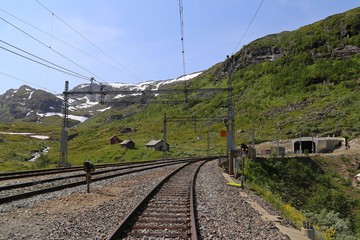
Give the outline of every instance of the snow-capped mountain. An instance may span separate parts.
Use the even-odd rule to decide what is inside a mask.
[[[40,114],[48,112],[61,112],[63,103],[59,98],[52,94],[43,90],[37,90],[28,86],[24,85],[17,89],[11,89],[7,91],[2,95],[0,95],[0,121],[12,121],[18,119],[27,119],[31,121],[35,121],[39,118],[37,114],[40,113]]]
[[[155,81],[148,81],[137,84],[115,83],[106,83],[102,84],[92,83],[82,84],[75,87],[69,92],[84,92],[84,94],[69,94],[69,110],[74,112],[78,111],[82,111],[86,110],[90,114],[96,111],[104,111],[111,108],[111,102],[119,102],[123,99],[123,103],[125,104],[130,101],[138,101],[141,96],[141,91],[148,90],[157,90],[161,89],[165,87],[170,87],[174,84],[192,79],[196,77],[203,72],[197,72],[191,74],[174,79]],[[87,93],[93,91],[100,91],[101,89],[105,92],[128,91],[134,91],[134,94],[118,94],[112,93],[105,96],[101,96],[100,94],[93,94],[91,95]],[[102,101],[108,104],[98,104]],[[58,96],[62,98],[64,96]],[[131,98],[132,100],[128,99]]]
[[[129,91],[140,92],[146,90],[158,90],[166,87],[170,87],[174,84],[194,78],[203,72],[198,72],[174,79],[155,81],[147,81],[139,84],[109,83],[99,84],[95,83],[82,84],[73,88],[68,96],[69,112],[69,118],[82,122],[95,113],[108,110],[112,107],[111,101],[118,102],[123,100],[124,103],[129,102],[129,97],[134,101],[138,101],[142,94],[138,93],[124,95],[120,94],[106,94],[105,98],[100,94],[89,94],[89,92],[98,92],[101,90],[112,92],[121,91]],[[42,90],[38,90],[25,85],[17,89],[10,89],[0,96],[0,121],[13,121],[19,119],[23,119],[29,121],[40,121],[44,117],[55,115],[62,116],[64,102],[64,98],[63,94],[57,95]],[[106,104],[99,104],[105,100]],[[70,94],[75,91],[78,94]],[[78,93],[83,91],[84,94]]]

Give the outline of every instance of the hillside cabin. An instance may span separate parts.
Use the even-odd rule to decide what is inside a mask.
[[[334,151],[334,150],[346,145],[346,141],[345,138],[329,137],[318,137],[320,138],[312,137],[303,137],[295,139],[292,140],[292,144],[293,152],[296,153],[326,153]]]
[[[109,144],[111,144],[111,145],[120,143],[121,141],[118,137],[114,135],[115,136],[112,136],[109,140]]]
[[[121,147],[129,149],[135,149],[135,143],[131,140],[125,140],[121,142],[120,145]]]
[[[149,141],[149,142],[145,144],[146,148],[151,149],[157,151],[169,151],[169,144],[165,143],[165,147],[164,145],[164,141],[162,140],[153,140]]]

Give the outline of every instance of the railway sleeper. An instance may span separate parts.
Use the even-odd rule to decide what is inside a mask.
[[[151,222],[149,223],[136,224],[132,227],[133,231],[135,229],[139,229],[156,230],[178,230],[183,231],[188,229],[190,227],[186,224],[176,224],[172,225],[166,224],[161,224],[153,225],[155,224]]]
[[[189,239],[190,235],[191,234],[187,232],[185,233],[172,233],[154,232],[145,232],[147,233],[142,232],[138,233],[139,232],[131,232],[127,235],[130,236],[134,237],[138,239],[139,238],[146,237],[163,238],[168,238],[185,239]]]
[[[180,218],[187,219],[189,218],[189,214],[185,213],[179,213],[175,214],[167,213],[169,214],[163,213],[143,213],[139,218],[145,217],[150,218]]]
[[[150,201],[149,204],[154,203],[161,203],[165,204],[168,203],[175,202],[179,204],[186,204],[190,201],[189,200],[188,198],[181,197],[183,198],[168,198],[166,199],[162,198],[154,199],[154,201]]]
[[[189,208],[190,204],[188,203],[178,203],[176,204],[172,203],[170,208],[179,209]],[[148,204],[148,207],[157,208],[161,208],[168,207],[168,204],[167,203],[163,204],[165,203],[160,203],[154,202],[156,203],[152,203]]]
[[[170,224],[177,223],[185,223],[185,221],[188,225],[190,223],[190,219],[183,219],[175,218],[177,219],[171,218],[152,218],[151,220],[152,222],[161,223],[166,223]],[[137,222],[141,223],[143,222],[147,222],[150,220],[143,218],[141,220],[140,218]]]
[[[154,212],[159,213],[165,212],[166,213],[182,213],[189,210],[187,209],[189,208],[182,208],[184,209],[177,208],[179,209],[168,208],[164,208],[152,207],[148,207],[146,211]]]
[[[175,196],[184,196],[188,195],[190,191],[185,191],[187,192],[171,192],[161,193],[161,196],[172,196],[170,197]]]

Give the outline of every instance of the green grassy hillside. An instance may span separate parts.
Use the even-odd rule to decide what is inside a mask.
[[[354,169],[354,157],[326,157],[320,156],[314,157],[302,156],[304,157],[284,158],[273,157],[265,159],[258,158],[254,161],[247,160],[245,166],[247,179],[247,183],[255,189],[269,201],[284,213],[286,217],[296,223],[299,228],[304,220],[310,221],[318,232],[322,232],[323,239],[359,239],[360,235],[360,192],[358,187],[353,187],[351,179],[348,174],[343,175],[346,170]],[[300,213],[292,208],[302,211]]]
[[[202,74],[188,82],[188,87],[192,89],[203,88],[227,88],[229,60],[233,61],[233,99],[235,110],[236,146],[243,142],[250,142],[251,122],[255,123],[255,142],[274,140],[276,134],[280,139],[292,138],[300,135],[319,136],[334,135],[352,138],[359,136],[360,130],[359,116],[360,96],[360,53],[360,7],[342,14],[331,16],[326,19],[291,32],[284,32],[263,37],[245,46],[231,58],[213,66]],[[204,121],[169,122],[167,128],[167,140],[170,145],[169,157],[202,155],[211,154],[222,154],[226,152],[226,138],[219,137],[219,131],[226,129],[221,119],[227,114],[227,91],[210,91],[208,92],[190,92],[187,104],[137,104],[115,107],[105,112],[99,113],[85,122],[70,129],[70,134],[76,134],[75,138],[69,142],[69,163],[80,164],[87,159],[96,162],[106,162],[130,160],[139,160],[162,157],[162,153],[147,150],[144,145],[149,139],[163,139],[163,117],[166,112],[168,117],[193,116],[219,119],[210,122]],[[3,152],[0,157],[3,162],[11,156],[17,161],[30,154],[29,150],[38,148],[43,145],[51,145],[51,150],[47,156],[55,165],[59,158],[59,145],[61,120],[55,117],[43,120],[43,124],[23,125],[18,122],[10,127],[3,125],[12,131],[21,131],[49,133],[54,141],[34,141],[33,146],[22,147],[21,142],[28,146],[27,140],[2,141]],[[108,140],[115,134],[122,140],[131,138],[136,144],[137,150],[125,150],[116,145],[109,145]],[[178,92],[155,97],[160,101],[181,101],[185,99],[184,93]],[[108,122],[108,116],[124,114],[124,119]],[[133,133],[120,134],[118,130],[129,127],[137,130]],[[184,84],[176,84],[172,89],[184,89]],[[1,136],[6,139],[10,136]]]
[[[350,139],[359,138],[360,131],[360,7],[342,14],[339,14],[291,32],[284,32],[263,37],[245,46],[233,56],[213,66],[197,77],[189,81],[187,87],[191,89],[218,88],[228,88],[228,67],[232,64],[233,99],[235,111],[236,147],[243,142],[250,143],[251,139],[250,134],[252,121],[255,125],[255,139],[257,143],[274,140],[275,138],[286,139],[302,136],[323,136],[332,135],[346,137]],[[110,110],[99,112],[84,122],[68,129],[71,139],[68,143],[68,160],[71,165],[79,165],[88,160],[95,163],[145,160],[162,158],[164,153],[146,149],[144,144],[153,139],[164,139],[164,113],[167,117],[166,137],[170,147],[167,158],[226,154],[226,138],[220,136],[220,131],[226,129],[223,120],[227,116],[228,102],[228,91],[189,92],[187,104],[174,104],[170,101],[185,101],[185,94],[181,91],[185,85],[180,83],[170,87],[180,91],[167,94],[162,94],[156,97],[157,103],[151,103],[113,106]],[[336,218],[338,223],[342,223],[340,232],[344,235],[359,234],[359,191],[351,187],[348,178],[339,175],[336,168],[332,168],[334,162],[338,163],[347,162],[344,156],[330,160],[321,158],[289,159],[249,162],[247,166],[252,166],[248,170],[249,180],[278,197],[285,206],[295,207],[309,213],[309,218],[319,222],[321,219]],[[61,119],[58,117],[44,118],[41,123],[25,123],[20,121],[0,124],[0,132],[31,132],[48,136],[50,140],[41,140],[19,135],[0,135],[0,172],[57,166],[60,158],[60,146]],[[136,143],[136,149],[122,149],[119,144],[109,145],[109,139],[115,135],[122,140],[131,139]],[[23,160],[30,157],[31,153],[46,146],[50,146],[50,152],[33,164]],[[125,116],[120,120],[109,120],[114,115]],[[126,128],[134,129],[130,132],[119,133]],[[178,117],[194,117],[180,121]],[[205,121],[194,121],[195,117],[201,118]],[[351,173],[355,173],[360,169],[353,169]],[[322,224],[333,226],[330,222]]]

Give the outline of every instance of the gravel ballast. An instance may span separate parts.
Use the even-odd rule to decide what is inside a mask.
[[[103,181],[91,183],[91,193],[86,193],[86,186],[78,187],[1,205],[0,206],[0,239],[104,239],[133,207],[159,181],[178,166],[171,166],[160,169],[149,170],[145,172],[126,175]],[[239,192],[244,190],[227,185],[216,160],[205,164],[199,172],[196,185],[197,211],[200,229],[201,239],[290,239],[277,229],[273,223],[263,221],[258,213],[240,196]],[[266,208],[272,208],[268,203],[258,203]],[[253,197],[258,202],[264,201],[257,196]],[[269,209],[269,212],[277,210]]]

